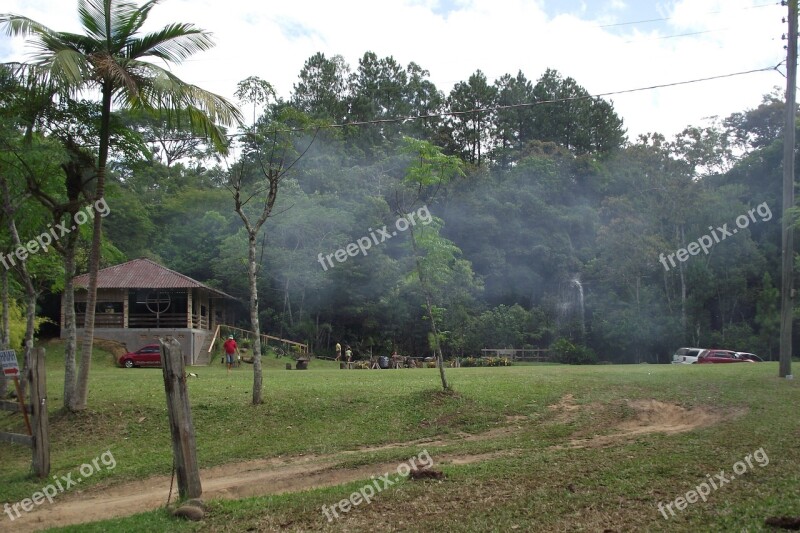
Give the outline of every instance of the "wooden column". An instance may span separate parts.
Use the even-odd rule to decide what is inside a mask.
[[[40,478],[48,477],[50,470],[49,420],[48,415],[45,361],[45,349],[38,347],[34,350],[28,375],[30,386],[31,405],[33,421],[33,469],[36,476]]]
[[[187,291],[187,326],[190,330],[193,326],[193,294],[192,296],[193,289],[189,288]]]
[[[130,307],[129,305],[130,295],[128,291],[123,291],[124,295],[123,296],[123,328],[127,329],[129,326],[129,311]]]
[[[202,491],[196,452],[196,444],[187,387],[183,356],[180,343],[171,336],[165,339],[159,338],[161,349],[162,367],[173,451],[174,465],[177,475],[179,495],[181,499],[194,498],[200,498]]]

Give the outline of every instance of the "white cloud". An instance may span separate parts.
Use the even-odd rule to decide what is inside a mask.
[[[267,2],[244,0],[167,0],[153,8],[146,30],[153,30],[173,21],[188,22],[214,33],[217,46],[174,69],[183,79],[231,98],[238,81],[254,75],[272,82],[280,96],[288,97],[305,60],[319,50],[329,56],[341,53],[354,69],[364,52],[373,51],[380,56],[392,55],[403,64],[414,61],[430,71],[434,83],[445,92],[480,68],[490,80],[521,69],[533,82],[548,68],[554,68],[595,94],[671,83],[776,65],[785,55],[780,35],[786,30],[780,21],[786,10],[778,6],[758,7],[759,0],[673,0],[652,6],[653,15],[669,19],[659,24],[635,24],[602,28],[613,14],[614,23],[642,20],[630,4],[619,0],[582,2],[575,12],[552,15],[561,3],[554,0],[387,0],[376,2],[366,0]],[[758,106],[763,95],[786,82],[777,72],[767,72],[681,86],[610,96],[631,137],[650,130],[672,135],[687,125],[700,125],[704,116],[728,114]],[[58,30],[78,31],[75,0],[4,0],[0,11],[20,13]],[[0,55],[11,45],[3,60],[22,60],[21,42],[0,36]],[[684,33],[696,33],[686,37],[669,37]]]

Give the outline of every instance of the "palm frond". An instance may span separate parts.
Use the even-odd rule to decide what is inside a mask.
[[[114,38],[125,42],[139,31],[146,21],[150,11],[153,7],[162,0],[150,0],[142,6],[138,8],[133,12],[128,14],[127,20],[120,20],[118,28]]]
[[[170,62],[179,63],[197,52],[208,50],[214,46],[210,33],[197,28],[191,24],[176,23],[167,26],[158,32],[148,34],[141,38],[129,42],[129,58],[140,58],[150,56],[158,57]]]
[[[108,30],[106,20],[107,12],[106,10],[109,0],[78,0],[78,12],[82,27],[88,35],[92,36],[96,40],[105,42],[109,36],[107,33]]]
[[[27,17],[11,14],[2,14],[0,17],[0,26],[5,29],[5,35],[12,37],[18,36],[25,37],[32,35],[51,34],[56,33],[47,27]]]
[[[209,115],[209,119],[213,122],[225,125],[242,124],[243,118],[237,106],[220,96],[185,82],[167,70],[157,65],[151,63],[135,61],[128,61],[127,69],[137,72],[139,78],[147,81],[139,89],[139,94],[135,97],[144,101],[134,103],[147,107],[174,110],[196,107]],[[119,97],[126,98],[121,93]],[[133,101],[127,102],[133,106]]]
[[[35,92],[42,91],[53,91],[53,82],[49,68],[43,68],[37,65],[26,63],[13,62],[9,63],[2,63],[5,74],[13,79],[21,86],[25,87],[27,91]]]
[[[89,36],[85,35],[66,32],[59,32],[51,37],[53,38],[47,43],[54,48],[69,47],[77,51],[87,55],[99,53],[105,50],[101,43]]]
[[[203,134],[221,150],[226,150],[228,144],[221,126],[243,124],[243,118],[238,108],[223,97],[182,81],[163,67],[141,60],[147,57],[159,58],[167,62],[178,63],[197,52],[210,49],[214,45],[210,33],[185,23],[170,24],[157,32],[138,37],[137,32],[141,29],[151,9],[162,0],[149,0],[140,8],[131,0],[78,0],[79,15],[84,32],[80,34],[55,32],[28,18],[15,15],[0,15],[0,30],[11,36],[31,36],[29,43],[39,51],[33,63],[17,71],[32,76],[30,83],[49,84],[63,94],[72,94],[101,83],[103,90],[110,90],[114,102],[122,107],[157,110],[179,119],[181,115],[187,117],[193,130]]]
[[[70,87],[72,91],[80,91],[87,83],[91,83],[92,77],[92,67],[88,62],[86,56],[78,51],[68,47],[65,47],[56,51],[46,60],[38,64],[49,69],[53,78],[65,84]]]

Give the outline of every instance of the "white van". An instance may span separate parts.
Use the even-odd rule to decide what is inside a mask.
[[[700,348],[683,347],[678,349],[673,356],[672,364],[692,364],[696,363],[698,358],[704,352],[708,350]]]

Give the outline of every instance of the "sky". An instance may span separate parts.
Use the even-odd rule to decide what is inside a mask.
[[[153,8],[143,31],[153,32],[172,22],[191,23],[212,33],[216,46],[171,69],[182,79],[232,100],[238,82],[253,75],[272,83],[280,97],[288,98],[306,59],[318,52],[342,56],[354,71],[364,53],[371,50],[380,57],[391,56],[404,66],[413,61],[428,71],[437,88],[446,94],[480,68],[491,82],[507,73],[523,72],[534,83],[549,67],[574,80],[591,94],[602,96],[613,104],[631,140],[644,133],[659,132],[670,138],[686,127],[708,125],[712,119],[756,108],[766,94],[785,91],[785,41],[787,8],[778,1],[760,0],[297,0],[163,0]],[[55,30],[78,32],[77,0],[0,0],[0,13],[22,14]],[[25,61],[33,50],[18,38],[0,37],[0,61]],[[632,92],[622,92],[766,68],[770,70],[714,80]]]

